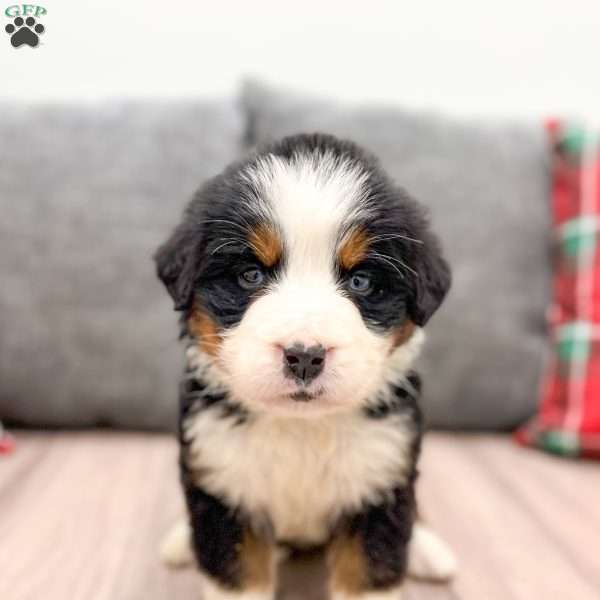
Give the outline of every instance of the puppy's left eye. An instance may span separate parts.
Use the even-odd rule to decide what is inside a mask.
[[[365,295],[369,294],[372,290],[373,286],[372,281],[369,275],[363,272],[359,272],[351,275],[349,279],[349,286],[350,290],[356,293],[361,295]]]
[[[242,272],[238,277],[238,281],[241,287],[245,289],[254,289],[258,287],[263,283],[264,279],[264,274],[261,269],[256,267],[252,267]]]

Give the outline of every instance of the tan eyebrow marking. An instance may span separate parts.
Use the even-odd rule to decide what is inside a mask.
[[[283,250],[283,246],[278,232],[273,226],[262,224],[252,229],[248,237],[249,244],[262,264],[267,267],[272,267],[280,260]]]
[[[367,255],[370,242],[370,238],[365,231],[359,228],[354,228],[345,234],[341,241],[337,251],[339,264],[346,270],[350,270],[365,259]]]

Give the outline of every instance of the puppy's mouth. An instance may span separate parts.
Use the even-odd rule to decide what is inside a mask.
[[[321,389],[314,392],[309,392],[303,389],[301,389],[292,393],[287,396],[291,399],[296,402],[309,402],[317,398],[325,392]]]

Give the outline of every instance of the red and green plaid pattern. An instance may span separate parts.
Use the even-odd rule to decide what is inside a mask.
[[[553,149],[552,195],[551,204],[555,242],[554,253],[553,298],[548,315],[553,343],[542,384],[540,405],[537,416],[531,422],[516,433],[517,441],[563,455],[600,458],[600,170],[600,146],[598,137],[584,128],[552,121],[548,127]]]

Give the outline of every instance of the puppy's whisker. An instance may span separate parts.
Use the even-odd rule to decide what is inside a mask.
[[[396,239],[400,239],[411,242],[419,244],[425,243],[419,239],[400,234],[385,234],[383,235],[377,236],[369,238],[371,242],[386,241]]]
[[[247,243],[240,239],[228,239],[223,243],[216,247],[211,253],[211,255],[213,255],[223,248],[229,245],[236,244],[240,244],[246,247],[248,247]]]
[[[406,264],[405,262],[399,259],[373,251],[372,250],[369,254],[377,259],[382,260],[393,266],[393,262],[395,262],[418,278],[419,276],[417,272]],[[399,272],[404,278],[404,275],[395,267],[396,271]]]
[[[385,257],[375,252],[370,251],[368,256],[372,256],[378,260],[380,260],[386,263],[398,273],[403,279],[405,278],[405,274],[391,261]]]
[[[202,221],[203,224],[220,223],[229,225],[237,228],[245,233],[248,233],[249,228],[243,226],[236,222],[224,219],[208,219],[210,220],[206,220]]]

